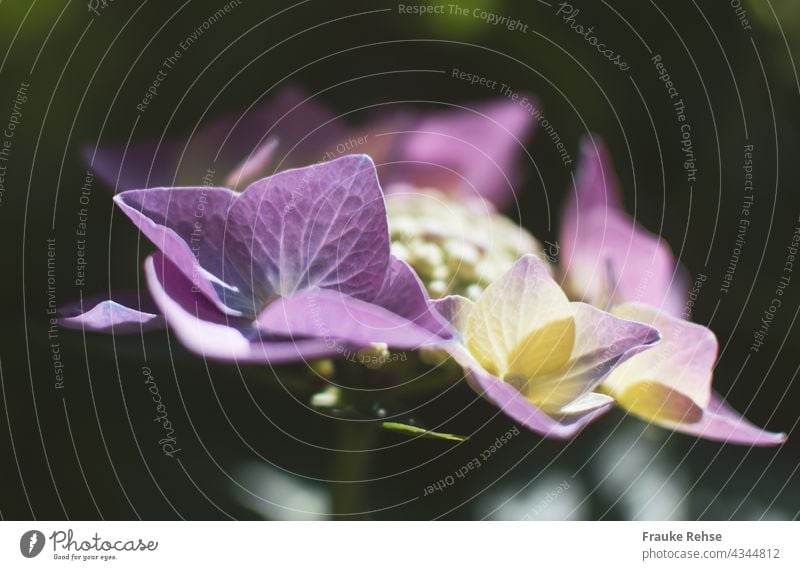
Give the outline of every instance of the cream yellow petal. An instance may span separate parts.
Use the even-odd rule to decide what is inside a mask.
[[[572,356],[575,339],[575,320],[570,317],[548,323],[542,327],[533,331],[512,350],[507,359],[507,365],[503,375],[503,380],[519,387],[529,400],[547,413],[557,413],[560,408],[585,391],[585,385],[578,386],[563,381],[563,374]]]
[[[478,299],[468,317],[466,327],[466,344],[475,359],[491,374],[503,376],[513,359],[517,359],[526,370],[531,368],[531,360],[534,355],[545,356],[544,339],[554,336],[559,337],[570,325],[564,324],[551,330],[536,332],[552,323],[572,320],[573,310],[566,296],[557,283],[552,279],[544,262],[532,255],[525,255],[509,271],[488,287]],[[546,366],[553,367],[562,357],[566,349],[559,346]],[[531,343],[531,357],[522,355],[528,350],[519,346]]]

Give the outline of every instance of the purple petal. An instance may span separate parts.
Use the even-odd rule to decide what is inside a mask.
[[[412,350],[425,346],[443,344],[446,340],[407,319],[376,305],[362,301],[335,291],[323,289],[310,289],[271,303],[258,318],[259,327],[268,333],[290,337],[315,337],[324,339],[329,343],[343,341],[355,345],[364,346],[374,343],[385,343],[392,348]]]
[[[252,184],[241,195],[220,187],[162,188],[122,192],[114,200],[140,229],[222,312],[234,315],[256,315],[273,297],[289,295],[306,287],[332,288],[360,299],[370,300],[380,292],[390,261],[388,230],[384,203],[373,163],[364,155],[350,155],[327,163],[284,172]]]
[[[431,307],[429,299],[422,283],[412,268],[404,261],[392,256],[389,268],[382,289],[372,302],[408,320],[419,326],[427,329],[442,338],[452,338],[454,332],[448,322]]]
[[[80,302],[74,303],[60,310],[61,316],[58,320],[59,324],[67,328],[96,332],[116,334],[127,334],[140,333],[163,328],[164,321],[148,298],[142,298],[140,304],[140,296],[134,293],[114,294],[112,299],[101,297],[83,300],[82,307]]]
[[[534,405],[512,386],[485,371],[476,363],[462,353],[453,355],[465,368],[470,386],[479,394],[487,400],[500,408],[506,415],[527,428],[546,437],[561,439],[568,439],[574,437],[587,425],[609,410],[612,404],[612,400],[606,400],[579,413],[554,416],[547,414]]]
[[[205,147],[214,148],[222,147],[215,162],[224,164],[224,171],[231,172],[234,165],[240,164],[242,157],[253,154],[267,142],[274,139],[280,151],[274,153],[272,171],[253,172],[255,178],[261,178],[278,171],[330,159],[341,154],[336,152],[337,145],[348,140],[349,128],[342,119],[304,90],[296,86],[284,87],[273,97],[237,115],[231,115],[207,130]]]
[[[233,267],[252,284],[253,291],[262,296],[272,294],[287,296],[305,288],[316,287],[333,289],[362,300],[371,301],[381,289],[390,261],[388,228],[384,201],[372,160],[366,155],[348,155],[330,162],[283,172],[252,184],[235,201],[231,208],[226,237],[226,264]]]
[[[163,254],[155,253],[145,261],[145,273],[149,289],[172,331],[189,350],[209,359],[242,363],[259,363],[278,364],[333,356],[338,353],[335,347],[329,347],[322,339],[264,339],[252,325],[252,321],[223,314],[203,295],[193,291],[191,281]]]
[[[662,421],[658,423],[675,430],[707,439],[729,443],[756,446],[770,446],[782,444],[786,439],[786,434],[767,431],[754,425],[734,410],[717,393],[712,393],[710,402],[699,421],[694,423],[678,423]]]
[[[471,107],[428,114],[409,124],[406,130],[395,134],[397,139],[387,157],[388,164],[381,168],[381,179],[388,182],[397,182],[458,192],[468,196],[480,196],[502,209],[513,203],[519,177],[518,158],[524,154],[524,143],[534,126],[532,111],[535,102],[527,98],[532,108],[527,108],[523,102],[503,98]]]
[[[204,294],[222,311],[234,315],[252,311],[253,297],[249,292],[249,283],[231,270],[227,271],[223,256],[224,238],[228,223],[228,211],[237,195],[228,189],[208,187],[191,188],[158,188],[126,191],[115,196],[114,201],[134,223],[192,282],[195,289]],[[225,282],[226,278],[232,279],[230,285]]]
[[[563,215],[561,237],[563,247],[562,256],[567,284],[573,295],[594,305],[602,307],[628,301],[638,301],[659,307],[671,314],[679,315],[683,312],[686,293],[684,275],[679,269],[668,245],[657,236],[644,229],[622,210],[618,181],[605,146],[597,137],[583,141],[581,149],[581,160],[576,180],[575,193],[570,196]]]

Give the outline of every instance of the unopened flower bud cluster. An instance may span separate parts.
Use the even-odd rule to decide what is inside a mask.
[[[409,188],[407,192],[394,187],[386,198],[393,254],[409,263],[417,273],[431,296],[436,299],[453,293],[476,299],[487,286],[502,275],[524,254],[533,253],[541,256],[542,248],[538,241],[518,225],[495,211],[483,201],[477,200],[456,201],[435,189],[418,190]]]

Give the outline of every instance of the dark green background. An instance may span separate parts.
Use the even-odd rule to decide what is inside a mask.
[[[32,84],[15,137],[0,214],[2,288],[0,446],[0,515],[4,518],[245,518],[257,515],[239,501],[232,480],[239,465],[263,459],[312,479],[332,477],[333,454],[293,440],[292,435],[321,447],[336,447],[335,423],[308,412],[282,388],[268,369],[204,364],[162,332],[145,337],[148,360],[177,428],[182,451],[180,464],[161,455],[151,402],[141,381],[142,341],[60,332],[66,370],[65,390],[54,390],[47,331],[46,238],[57,238],[58,304],[76,299],[80,292],[72,284],[76,216],[85,170],[79,151],[90,142],[121,142],[129,137],[185,134],[206,118],[246,107],[264,92],[286,83],[302,85],[340,113],[388,102],[466,103],[498,95],[448,76],[453,67],[484,75],[536,95],[573,156],[586,129],[606,138],[624,185],[626,205],[648,229],[662,233],[692,273],[709,275],[695,309],[695,320],[712,326],[724,348],[714,385],[754,422],[777,431],[796,431],[799,405],[797,317],[800,273],[795,275],[760,352],[749,353],[752,336],[771,300],[800,211],[798,161],[800,85],[790,57],[800,57],[800,15],[791,0],[745,3],[754,30],[743,30],[729,2],[574,2],[583,21],[631,64],[630,74],[614,69],[541,2],[484,1],[464,3],[528,22],[530,33],[510,32],[472,18],[398,15],[397,3],[312,0],[296,5],[248,0],[204,34],[168,76],[148,111],[138,121],[135,107],[168,53],[225,2],[115,1],[93,19],[82,2],[4,0],[0,5],[0,117],[4,124],[21,80]],[[645,460],[617,468],[612,486],[602,457],[621,428],[638,434],[644,425],[614,412],[567,445],[521,433],[476,472],[444,492],[371,514],[371,518],[480,518],[490,515],[492,501],[472,500],[496,491],[509,496],[532,481],[568,477],[584,518],[629,518],[665,490],[658,484],[618,502],[627,484],[660,479],[688,494],[678,513],[687,518],[797,518],[800,511],[800,446],[794,433],[781,449],[749,449],[648,430],[638,447]],[[467,462],[513,425],[480,401],[447,429],[465,434],[488,419],[489,424],[464,445],[383,434],[378,445],[400,444],[372,455],[368,474],[379,479],[361,487],[363,506],[377,510],[421,496],[424,488]],[[87,295],[116,287],[135,287],[145,246],[132,226],[111,208],[111,192],[97,181],[90,204]],[[515,214],[539,239],[557,240],[557,219],[571,177],[546,135],[539,130],[527,147],[533,159]],[[675,120],[644,43],[664,59],[687,104],[700,172],[691,192],[682,173]],[[742,145],[755,144],[756,198],[744,249],[729,294],[718,291],[735,241],[742,195]],[[473,402],[472,391],[460,385],[450,397],[424,411],[431,420]],[[399,71],[443,69],[447,74]]]

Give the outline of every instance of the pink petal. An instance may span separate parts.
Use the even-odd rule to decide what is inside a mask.
[[[145,261],[145,274],[149,289],[172,331],[186,348],[208,359],[244,363],[259,363],[278,364],[333,356],[337,354],[336,348],[327,345],[322,339],[274,340],[264,340],[249,320],[222,314],[204,295],[192,291],[192,284],[180,270],[162,253],[155,253]]]
[[[380,169],[381,178],[386,184],[398,182],[456,192],[466,196],[479,196],[503,210],[514,202],[516,188],[520,177],[519,160],[524,154],[524,144],[534,127],[534,118],[530,110],[517,101],[506,98],[500,98],[489,102],[422,116],[419,120],[410,122],[406,129],[396,134],[397,140],[386,158],[388,164]],[[534,107],[536,102],[528,99]]]
[[[686,279],[676,262],[668,245],[662,240],[639,225],[623,210],[618,183],[607,149],[597,136],[583,141],[575,191],[571,193],[564,211],[561,230],[562,256],[567,285],[575,297],[602,308],[627,301],[638,301],[659,307],[673,315],[683,314],[686,295]]]
[[[465,367],[469,384],[476,392],[490,402],[499,407],[502,412],[525,427],[544,436],[559,439],[568,439],[574,437],[587,425],[609,410],[613,402],[612,400],[603,400],[578,413],[554,417],[543,412],[528,400],[510,384],[506,383],[487,372],[462,351],[456,349],[453,354],[457,361]]]
[[[258,325],[264,332],[291,337],[315,337],[324,339],[328,342],[344,341],[354,345],[364,346],[374,343],[384,343],[393,348],[412,350],[425,346],[444,344],[445,339],[403,317],[371,303],[367,303],[332,290],[320,289],[310,289],[271,303],[258,317]]]
[[[381,290],[373,301],[373,303],[409,320],[443,338],[451,338],[454,332],[448,321],[432,308],[431,302],[423,285],[419,278],[412,268],[404,261],[392,256],[389,270]]]
[[[115,294],[112,299],[99,298],[85,299],[82,308],[79,302],[60,309],[61,316],[57,322],[66,328],[96,332],[116,334],[135,334],[159,329],[164,327],[164,321],[152,304],[149,299],[143,299],[140,306],[139,297],[135,292],[126,294]]]
[[[692,435],[712,440],[735,444],[757,446],[772,446],[782,444],[786,439],[786,434],[767,431],[754,425],[734,410],[716,393],[712,393],[710,402],[699,421],[695,423],[658,422],[666,427]]]

